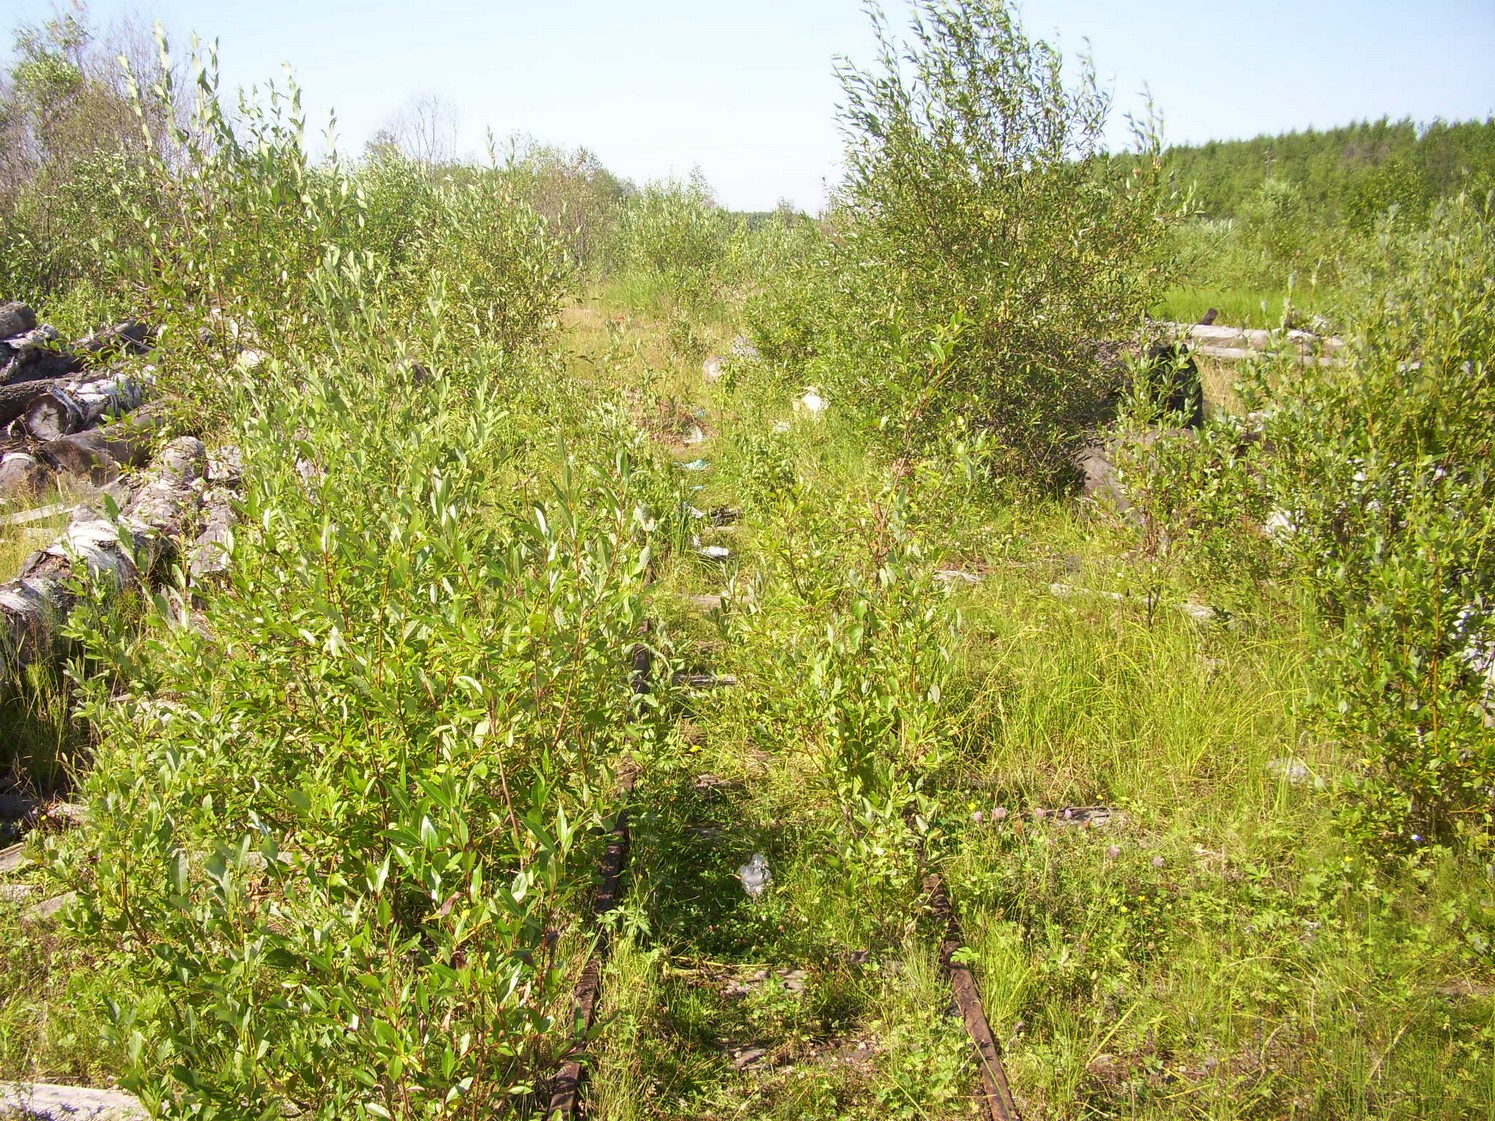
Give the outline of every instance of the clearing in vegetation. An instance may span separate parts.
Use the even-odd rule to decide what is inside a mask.
[[[881,57],[843,70],[849,175],[828,213],[742,219],[716,207],[705,182],[622,185],[584,155],[531,147],[494,166],[432,166],[381,143],[357,159],[308,160],[294,89],[228,115],[210,57],[192,83],[164,62],[122,78],[96,62],[76,21],[26,31],[1,116],[19,153],[0,189],[0,297],[29,301],[68,338],[132,314],[156,328],[150,353],[117,359],[149,379],[167,441],[199,435],[225,463],[221,565],[192,566],[187,548],[133,593],[80,578],[60,660],[8,666],[0,751],[19,848],[0,850],[0,1080],[125,1090],[148,1115],[175,1118],[972,1118],[993,1115],[949,973],[970,970],[1022,1118],[1472,1118],[1495,1114],[1495,390],[1495,233],[1476,143],[1418,209],[1313,208],[1317,242],[1274,258],[1263,221],[1197,212],[1152,131],[1123,160],[1098,149],[1106,101],[998,3],[920,0],[906,37],[880,18]],[[1252,326],[1215,292],[1286,300],[1262,349],[1241,361],[1195,354],[1146,315],[1206,299],[1233,326]],[[1234,238],[1239,273],[1191,273],[1190,238]],[[599,867],[627,826],[616,905],[598,906]],[[601,972],[594,1018],[578,1025],[574,999],[591,962]],[[1103,466],[1107,495],[1081,499],[1079,459]],[[1332,280],[1298,303],[1301,255]],[[942,961],[948,930],[936,876],[964,942]],[[124,522],[113,497],[67,497]],[[1266,179],[1250,206],[1288,205]]]

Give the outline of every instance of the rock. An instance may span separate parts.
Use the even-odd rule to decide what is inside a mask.
[[[230,493],[222,490],[212,490],[205,497],[206,525],[196,539],[189,553],[189,572],[195,582],[228,571],[233,539],[233,527],[236,517]]]
[[[734,1070],[743,1070],[756,1065],[766,1058],[768,1053],[766,1048],[759,1046],[743,1048],[733,1053],[731,1064]]]
[[[206,477],[208,482],[215,485],[235,487],[242,483],[243,475],[243,461],[241,449],[234,445],[227,445],[209,454],[207,473]]]
[[[58,470],[86,480],[94,486],[105,486],[120,478],[121,461],[115,454],[110,442],[103,437],[97,429],[86,432],[72,434],[43,444],[39,452]]]
[[[1119,513],[1126,514],[1132,507],[1105,447],[1100,444],[1089,444],[1075,454],[1074,463],[1082,475],[1082,493],[1084,497],[1095,499],[1105,498],[1113,504]]]
[[[724,371],[722,358],[718,356],[712,356],[707,358],[703,364],[702,371],[704,379],[709,382],[718,381],[723,375]]]
[[[38,322],[34,311],[28,306],[19,302],[0,303],[0,338],[6,339],[37,329]]]
[[[112,1091],[36,1083],[2,1082],[0,1086],[0,1114],[9,1117],[14,1110],[19,1117],[80,1121],[145,1121],[147,1113],[136,1098]]]

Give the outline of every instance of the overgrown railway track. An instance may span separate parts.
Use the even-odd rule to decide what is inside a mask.
[[[632,848],[629,804],[641,775],[630,768],[620,773],[619,791],[625,804],[618,812],[600,860],[599,883],[592,908],[594,947],[575,988],[573,1021],[576,1037],[573,1050],[551,1082],[546,1121],[577,1121],[588,1117],[589,1097],[584,1091],[589,1071],[587,1052],[595,1033],[597,1014],[604,996],[604,975],[613,940],[606,916],[621,904]],[[922,877],[922,894],[909,905],[930,917],[938,932],[937,961],[950,986],[951,1011],[959,1016],[970,1044],[980,1083],[973,1091],[983,1115],[994,1121],[1019,1121],[1021,1115],[1007,1078],[999,1045],[989,1023],[975,975],[967,961],[961,924],[943,874],[932,870]],[[703,672],[673,674],[669,683],[697,695],[740,687],[737,677],[708,668]],[[647,641],[639,641],[633,655],[633,690],[640,699],[649,692],[656,661]],[[679,601],[692,612],[709,614],[723,610],[726,602],[721,594],[682,594]]]

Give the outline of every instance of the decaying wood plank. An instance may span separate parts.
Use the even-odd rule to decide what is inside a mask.
[[[50,897],[26,909],[22,917],[24,922],[36,922],[53,917],[76,901],[78,897],[77,892],[69,891],[59,895]]]
[[[18,526],[71,513],[75,507],[65,503],[52,505],[15,512],[0,517],[0,526]]]
[[[24,866],[28,860],[24,854],[24,845],[19,843],[0,849],[0,874],[8,874]]]
[[[955,1001],[977,1054],[983,1081],[983,1101],[993,1121],[1019,1121],[1020,1115],[1008,1085],[997,1044],[993,1036],[980,999],[979,989],[969,967],[957,957],[964,948],[963,934],[942,877],[938,873],[927,876],[924,885],[933,915],[944,924],[944,935],[939,952],[940,963],[950,978]]]

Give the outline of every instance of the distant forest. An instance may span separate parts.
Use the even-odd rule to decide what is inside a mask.
[[[1331,224],[1367,228],[1379,213],[1394,205],[1410,216],[1420,216],[1437,200],[1466,191],[1479,197],[1495,188],[1495,117],[1480,121],[1419,125],[1409,120],[1364,122],[1327,130],[1309,130],[1276,136],[1171,147],[1164,159],[1178,187],[1194,186],[1196,206],[1206,218],[1244,217],[1268,181],[1293,185],[1306,207]]]

